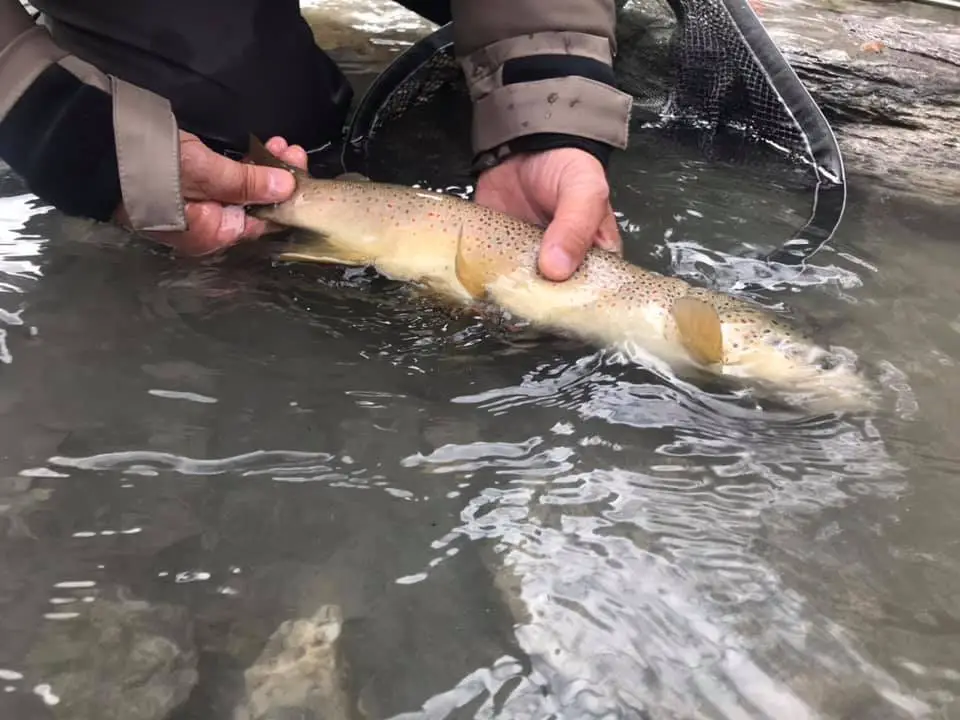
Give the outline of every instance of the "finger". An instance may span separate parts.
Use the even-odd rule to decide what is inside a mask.
[[[607,211],[601,223],[595,239],[595,244],[607,251],[619,254],[622,252],[623,246],[622,239],[616,217],[613,212],[613,208],[608,205]]]
[[[287,141],[283,138],[279,136],[273,136],[265,143],[265,147],[273,154],[279,157],[281,157],[288,147]]]
[[[279,157],[286,163],[306,171],[308,163],[308,157],[306,152],[300,145],[292,145],[287,148]]]
[[[268,150],[280,159],[287,164],[295,166],[306,171],[308,162],[307,153],[300,145],[288,145],[285,139],[279,136],[274,136],[267,141],[266,146]]]
[[[185,199],[201,201],[210,200],[239,205],[281,202],[289,198],[294,191],[295,181],[289,171],[238,162],[214,152],[197,139],[190,139],[182,142],[181,147],[182,189]]]
[[[175,249],[179,254],[192,257],[200,257],[216,252],[232,245],[241,240],[257,238],[267,230],[266,225],[263,221],[247,216],[241,206],[224,206],[214,201],[188,202],[184,208],[188,226],[188,231],[168,233],[150,233],[150,237]]]
[[[579,184],[561,186],[556,212],[544,235],[539,260],[540,271],[547,278],[556,281],[566,280],[576,271],[593,243],[608,208],[608,195],[602,186],[592,186],[585,188]]]

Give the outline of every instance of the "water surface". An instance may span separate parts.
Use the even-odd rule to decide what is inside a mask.
[[[774,275],[739,254],[780,241],[806,217],[810,197],[792,183],[706,162],[690,149],[639,142],[615,162],[615,201],[633,260],[735,290],[747,283],[759,301],[791,310],[855,352],[885,390],[881,410],[864,417],[807,417],[677,385],[640,367],[627,367],[573,342],[519,336],[442,309],[363,272],[274,266],[251,250],[204,262],[176,260],[115,230],[65,218],[36,201],[7,173],[0,186],[0,483],[0,715],[28,720],[78,716],[76,708],[96,708],[95,717],[228,719],[244,696],[242,676],[280,624],[334,604],[342,610],[341,659],[347,696],[371,718],[960,718],[958,454],[951,420],[960,360],[957,212],[854,181],[848,214],[834,243],[802,273]]]

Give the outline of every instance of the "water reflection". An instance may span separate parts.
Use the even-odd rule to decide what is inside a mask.
[[[500,585],[519,597],[516,634],[531,664],[500,675],[497,684],[481,688],[470,677],[452,694],[497,693],[510,680],[523,682],[499,694],[505,717],[720,717],[794,718],[839,715],[885,700],[919,718],[926,706],[862,653],[856,641],[789,588],[767,558],[766,537],[789,526],[801,532],[805,519],[832,507],[848,506],[863,495],[896,497],[904,486],[872,423],[824,421],[785,422],[727,413],[695,404],[682,394],[654,384],[625,382],[596,370],[563,384],[563,372],[554,369],[518,386],[456,399],[499,414],[530,404],[567,408],[579,417],[522,443],[472,443],[408,457],[404,464],[458,477],[489,476],[497,485],[484,488],[461,512],[461,524],[444,542],[490,541],[493,572],[512,576]],[[629,428],[627,432],[603,431],[604,442],[587,442],[598,420]],[[647,429],[663,440],[647,456],[637,445],[652,439]]]

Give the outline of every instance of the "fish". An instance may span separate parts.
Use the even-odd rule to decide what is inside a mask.
[[[280,250],[277,260],[371,267],[385,278],[414,284],[440,302],[462,307],[492,306],[540,330],[566,336],[621,355],[638,364],[654,364],[678,377],[729,379],[792,404],[823,412],[866,410],[872,406],[872,390],[855,362],[821,345],[799,327],[759,304],[639,267],[616,253],[594,247],[570,279],[559,282],[546,279],[538,270],[538,253],[545,229],[463,198],[406,186],[375,182],[353,172],[330,179],[316,178],[279,160],[253,135],[245,162],[289,169],[297,181],[292,198],[277,204],[250,206],[247,212],[278,227],[299,229],[306,237]]]

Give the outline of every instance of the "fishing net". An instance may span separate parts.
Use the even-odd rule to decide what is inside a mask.
[[[631,0],[618,3],[618,53],[614,67],[619,88],[635,97],[631,128],[631,144],[643,135],[656,134],[658,142],[692,143],[704,157],[740,162],[758,168],[776,165],[803,179],[812,207],[809,219],[765,256],[771,263],[800,264],[829,241],[842,216],[846,194],[841,155],[832,130],[816,104],[766,32],[747,0]],[[425,181],[422,175],[428,168],[442,168],[453,183],[470,184],[470,103],[466,83],[454,56],[451,26],[445,25],[398,56],[368,89],[356,108],[347,132],[344,164],[375,179],[412,184]]]

